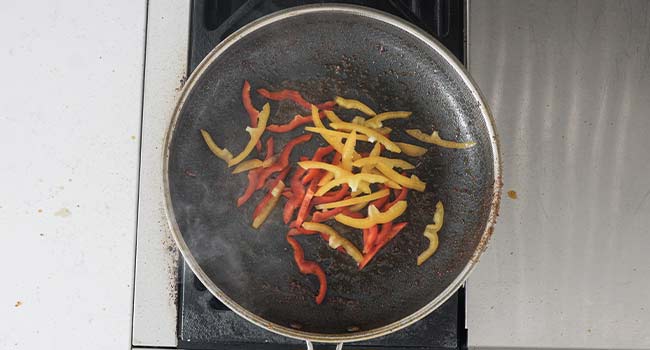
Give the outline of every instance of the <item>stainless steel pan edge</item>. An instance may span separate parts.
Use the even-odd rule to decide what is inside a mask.
[[[350,5],[312,5],[296,7],[271,14],[248,24],[231,35],[214,48],[203,60],[191,74],[184,86],[173,113],[172,119],[166,133],[163,151],[163,188],[165,196],[165,210],[169,227],[173,237],[181,253],[189,266],[206,288],[223,303],[240,316],[253,323],[272,332],[292,338],[314,342],[335,343],[360,341],[382,336],[404,328],[423,318],[442,304],[459,289],[475,266],[481,254],[485,249],[492,234],[498,213],[501,193],[501,167],[498,138],[496,133],[494,120],[484,98],[459,61],[443,46],[427,33],[403,20],[388,14],[368,8]],[[493,156],[494,177],[493,188],[493,197],[490,206],[489,218],[479,244],[469,262],[448,287],[429,303],[414,313],[398,321],[379,328],[347,334],[324,334],[300,331],[270,322],[250,312],[232,300],[209,279],[192,255],[180,232],[172,207],[169,188],[168,167],[171,141],[182,108],[190,92],[201,75],[219,55],[243,37],[270,24],[293,16],[297,16],[315,12],[338,12],[371,18],[402,29],[430,47],[447,60],[468,86],[479,105],[490,137]]]

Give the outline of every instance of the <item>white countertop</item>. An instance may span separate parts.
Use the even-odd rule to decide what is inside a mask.
[[[0,221],[3,251],[0,255],[3,282],[0,291],[0,349],[60,349],[69,348],[126,349],[130,347],[139,151],[146,8],[146,1],[121,0],[108,2],[64,1],[3,1],[0,13],[0,76],[2,80],[0,107]]]

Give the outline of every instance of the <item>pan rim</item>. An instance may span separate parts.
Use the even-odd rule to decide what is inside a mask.
[[[463,66],[450,51],[425,31],[397,17],[381,11],[356,5],[338,4],[319,4],[294,7],[272,13],[247,24],[229,36],[212,49],[191,74],[184,85],[175,107],[165,135],[163,150],[163,174],[164,208],[168,226],[179,250],[190,268],[209,291],[235,313],[252,323],[265,329],[290,338],[309,341],[329,343],[352,342],[375,338],[403,329],[430,314],[452,296],[463,284],[476,265],[481,254],[485,249],[490,238],[498,215],[501,191],[501,165],[498,140],[493,117],[482,94]],[[410,315],[384,326],[354,333],[328,334],[301,331],[274,323],[259,316],[240,305],[223,292],[205,273],[193,256],[179,229],[172,206],[169,177],[169,154],[174,132],[182,110],[190,93],[202,75],[223,52],[246,36],[273,23],[293,17],[322,12],[333,12],[369,18],[400,29],[425,44],[446,60],[468,88],[478,104],[487,129],[493,156],[494,181],[492,186],[493,194],[487,222],[478,245],[469,261],[452,282],[430,302]]]

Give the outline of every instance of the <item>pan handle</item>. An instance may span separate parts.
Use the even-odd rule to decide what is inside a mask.
[[[306,340],[307,350],[314,350],[314,347],[312,342],[308,340]],[[334,349],[338,350],[342,350],[343,349],[343,345],[344,343],[340,342],[342,343],[337,343],[336,348]]]

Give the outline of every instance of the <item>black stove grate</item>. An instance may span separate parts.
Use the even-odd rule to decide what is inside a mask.
[[[425,30],[437,38],[461,61],[465,62],[464,23],[464,3],[460,0],[374,0],[342,1],[238,0],[194,0],[192,4],[189,58],[189,72],[193,71],[205,56],[222,40],[244,25],[260,17],[285,8],[307,4],[328,2],[357,4],[381,10],[403,18]],[[295,349],[301,342],[266,331],[250,323],[237,315],[212,296],[194,275],[184,261],[179,268],[180,282],[179,293],[178,328],[179,348],[194,349],[276,349]],[[366,347],[371,346],[387,350],[408,349],[465,349],[467,340],[464,316],[465,295],[462,289],[426,318],[407,328],[384,337],[347,345],[346,348]],[[320,346],[319,348],[328,349],[334,347]]]

